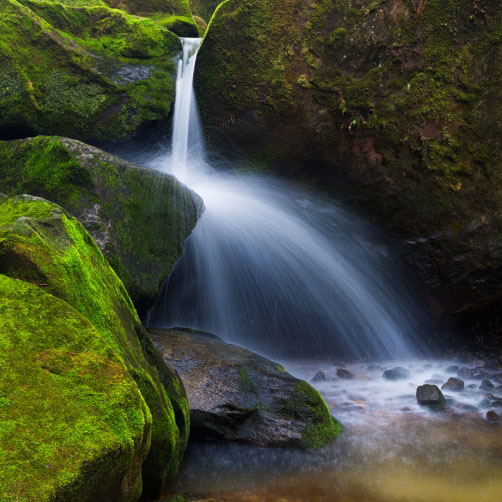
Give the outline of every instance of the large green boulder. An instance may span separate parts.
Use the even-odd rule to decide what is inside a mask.
[[[152,416],[151,447],[143,466],[143,482],[147,495],[157,494],[164,482],[176,474],[187,442],[189,427],[188,406],[184,389],[180,379],[163,365],[139,319],[123,285],[83,226],[60,207],[40,198],[26,195],[3,199],[0,204],[0,274],[38,285],[49,295],[56,297],[69,305],[90,322],[96,331],[127,368],[128,374],[135,380]],[[28,311],[18,311],[21,318],[33,315]],[[11,323],[15,329],[15,318]]]
[[[61,134],[85,140],[100,141],[132,137],[149,124],[165,122],[169,116],[175,93],[173,59],[180,49],[179,40],[175,34],[150,19],[142,18],[106,6],[82,7],[65,6],[60,3],[29,0],[0,0],[0,138],[23,137],[32,134]]]
[[[88,320],[67,303],[45,292],[37,286],[0,275],[0,494],[3,502],[43,501],[136,501],[141,493],[141,467],[150,446],[151,416],[135,382],[121,359]]]
[[[94,239],[122,281],[137,307],[143,312],[172,270],[175,262],[181,254],[184,242],[194,227],[202,207],[202,200],[171,176],[143,168],[78,141],[60,137],[37,137],[24,140],[0,142],[0,191],[13,195],[28,193],[48,199],[62,206],[81,222]]]
[[[502,299],[502,142],[502,12],[498,0],[321,0],[313,3],[296,0],[227,0],[216,9],[199,54],[195,78],[197,95],[209,142],[214,146],[237,144],[239,152],[248,152],[247,166],[264,162],[293,177],[316,184],[356,206],[394,232],[405,242],[439,312],[457,315],[464,321],[495,320]]]

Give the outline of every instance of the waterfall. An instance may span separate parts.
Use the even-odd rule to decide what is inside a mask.
[[[204,199],[205,210],[150,315],[150,325],[160,327],[184,326],[210,331],[227,340],[275,357],[319,355],[359,359],[363,358],[384,359],[405,358],[425,354],[429,349],[426,334],[427,317],[415,302],[408,283],[402,276],[396,258],[384,244],[377,230],[356,215],[339,205],[273,177],[246,173],[235,174],[229,169],[215,169],[206,159],[192,83],[200,39],[183,39],[183,54],[179,62],[172,148],[171,155],[164,155],[152,162],[152,167],[170,171]]]

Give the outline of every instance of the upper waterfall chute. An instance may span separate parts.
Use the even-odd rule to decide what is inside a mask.
[[[191,120],[191,114],[196,113],[196,107],[195,98],[193,92],[193,81],[196,59],[203,38],[181,38],[182,48],[183,52],[178,62],[178,67],[176,85],[176,95],[173,124],[173,132],[171,162],[171,173],[183,182],[186,178],[188,155],[189,136]]]

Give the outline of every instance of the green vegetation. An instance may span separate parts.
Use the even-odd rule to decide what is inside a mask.
[[[10,195],[27,193],[46,198],[62,206],[85,225],[124,284],[130,296],[138,305],[145,307],[159,289],[163,280],[170,274],[175,262],[181,254],[184,241],[195,225],[202,202],[191,192],[170,177],[134,165],[77,141],[56,137],[39,137],[31,139],[0,143],[1,173],[0,190]]]
[[[70,7],[57,2],[26,0],[0,0],[2,15],[0,22],[0,133],[3,137],[25,136],[29,133],[63,134],[88,140],[118,139],[135,135],[140,128],[154,121],[162,121],[168,117],[174,97],[173,66],[172,60],[179,49],[179,41],[175,34],[149,19],[142,18],[105,6],[88,6]]]
[[[0,273],[24,281],[43,287],[45,292],[64,301],[90,322],[103,341],[125,364],[131,377],[136,382],[152,416],[151,437],[151,447],[143,466],[143,478],[148,494],[156,494],[165,480],[174,476],[178,469],[188,436],[188,405],[182,384],[161,364],[122,284],[82,225],[59,207],[42,199],[29,196],[22,196],[4,200],[0,205]]]

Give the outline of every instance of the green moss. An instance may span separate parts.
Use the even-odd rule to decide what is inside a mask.
[[[252,379],[249,375],[245,367],[244,366],[240,366],[238,370],[239,372],[239,378],[240,384],[246,392],[250,392],[257,393],[256,387]]]
[[[135,501],[141,493],[141,464],[147,454],[150,442],[151,415],[134,381],[121,360],[90,322],[68,304],[30,284],[0,275],[0,331],[0,363],[3,369],[0,378],[0,394],[4,405],[0,407],[0,491],[5,502],[36,500],[41,502],[50,500],[73,501],[112,500]]]
[[[0,190],[12,195],[27,193],[47,198],[61,205],[86,224],[87,230],[99,241],[107,258],[123,282],[134,302],[145,303],[156,294],[162,282],[171,272],[175,262],[181,254],[184,241],[195,224],[200,203],[196,197],[173,179],[154,172],[145,170],[81,143],[63,138],[53,137],[40,137],[27,140],[10,142],[0,142],[0,163],[2,171]]]
[[[339,422],[333,419],[325,402],[319,392],[306,382],[300,380],[295,389],[295,394],[288,405],[292,411],[298,413],[301,408],[306,408],[313,417],[312,422],[304,430],[301,442],[302,447],[309,449],[315,449],[324,446],[338,437],[344,429]]]
[[[178,422],[164,383],[176,385],[168,380],[178,379],[173,375],[161,374],[150,362],[151,356],[144,351],[138,335],[142,337],[143,344],[148,345],[148,336],[142,327],[132,303],[121,282],[106,261],[92,239],[81,224],[57,206],[44,200],[27,196],[4,200],[0,205],[0,273],[40,285],[48,293],[65,301],[91,322],[104,341],[123,359],[131,375],[136,382],[152,414],[152,445],[144,466],[144,482],[150,493],[156,493],[167,478],[174,477],[186,444],[187,430],[177,427],[187,427],[187,423]],[[187,400],[181,389],[174,398]]]
[[[0,24],[0,130],[12,136],[21,135],[23,130],[60,133],[83,139],[114,139],[133,136],[143,124],[166,119],[169,114],[173,97],[173,58],[179,49],[179,41],[176,35],[151,20],[137,17],[105,5],[85,6],[65,6],[58,2],[29,0],[0,0],[3,15]],[[148,89],[138,94],[136,86],[140,83]]]

